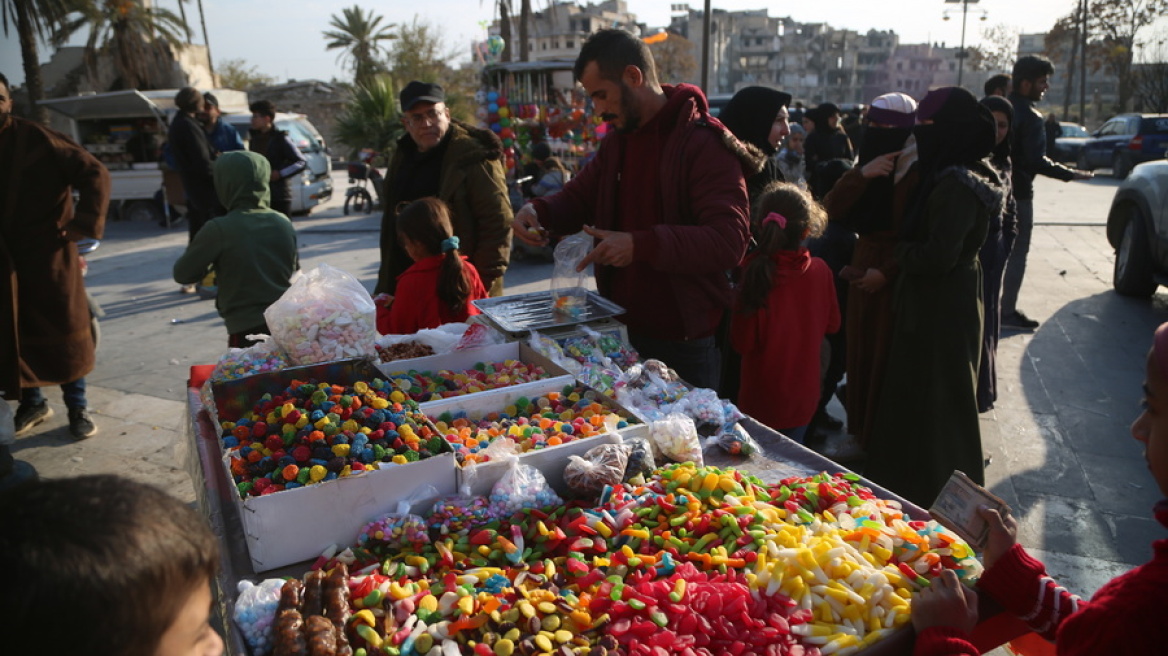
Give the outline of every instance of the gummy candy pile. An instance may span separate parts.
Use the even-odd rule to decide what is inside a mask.
[[[476,419],[469,418],[464,412],[443,414],[431,418],[438,429],[455,450],[459,463],[488,461],[490,457],[484,452],[492,442],[502,437],[514,441],[521,452],[545,448],[627,427],[631,420],[616,413],[597,392],[578,386],[568,385],[558,392],[550,392],[534,399],[521,397],[500,412],[490,413]]]
[[[420,372],[415,370],[390,374],[388,378],[393,386],[407,394],[411,399],[420,403],[510,386],[550,377],[541,367],[514,360],[496,363],[476,363],[472,369],[461,371]]]
[[[404,464],[426,458],[449,449],[440,436],[435,434],[416,404],[384,380],[376,379],[371,382],[357,382],[351,387],[295,380],[278,395],[265,394],[248,414],[234,422],[221,422],[222,445],[229,455],[229,466],[241,497],[258,496],[347,476],[354,472],[377,468],[382,463]]]
[[[378,653],[450,655],[457,654],[675,654],[690,656],[733,653],[782,654],[851,654],[879,641],[909,622],[913,594],[947,568],[969,581],[981,574],[971,548],[934,522],[912,521],[895,502],[878,499],[851,474],[790,478],[770,487],[744,473],[684,463],[658,469],[645,485],[607,488],[597,505],[570,503],[540,509],[531,507],[455,534],[431,536],[432,542],[379,559],[357,547],[318,561],[314,569],[328,571],[347,566],[350,610],[333,635],[359,655]],[[295,625],[280,612],[274,630],[291,634]]]

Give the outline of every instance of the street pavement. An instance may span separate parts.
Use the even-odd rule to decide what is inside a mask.
[[[1151,519],[1151,507],[1161,497],[1128,426],[1139,410],[1145,358],[1155,326],[1168,319],[1168,293],[1158,293],[1151,302],[1121,298],[1110,289],[1114,256],[1102,230],[1117,182],[1103,177],[1088,182],[1062,183],[1041,177],[1036,183],[1036,226],[1020,308],[1043,323],[1035,333],[1004,333],[999,350],[999,399],[996,408],[982,417],[984,449],[992,461],[987,471],[988,487],[1010,504],[1021,523],[1020,541],[1039,556],[1068,589],[1087,596],[1112,577],[1150,559],[1151,540],[1164,537],[1164,530]],[[47,391],[56,416],[16,442],[15,457],[31,462],[46,477],[116,472],[162,486],[183,500],[194,501],[193,485],[183,466],[187,374],[191,365],[215,362],[226,348],[227,334],[212,302],[179,293],[170,268],[187,243],[185,224],[169,230],[152,224],[110,223],[100,249],[91,256],[87,286],[105,310],[96,370],[89,376],[90,407],[101,432],[85,442],[70,440],[59,392]],[[347,182],[343,173],[336,172],[334,199],[308,216],[295,218],[303,268],[327,263],[351,272],[372,290],[377,273],[379,215],[343,216],[340,208]],[[514,262],[506,277],[508,294],[546,289],[552,268],[545,260]]]

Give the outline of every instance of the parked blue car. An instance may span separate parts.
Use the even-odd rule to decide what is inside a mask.
[[[1077,168],[1085,170],[1093,170],[1097,168],[1111,168],[1113,176],[1118,179],[1125,179],[1136,164],[1164,158],[1168,147],[1168,114],[1120,114],[1108,120],[1084,143],[1077,159]]]

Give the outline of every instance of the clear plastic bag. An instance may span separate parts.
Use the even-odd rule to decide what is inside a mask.
[[[426,519],[429,529],[438,535],[463,535],[478,526],[492,521],[494,517],[488,497],[476,496],[471,493],[476,475],[476,465],[472,462],[463,465],[462,469],[464,482],[457,495],[442,497],[436,501]]]
[[[256,335],[260,341],[246,348],[231,348],[221,357],[210,375],[210,381],[227,381],[263,373],[277,371],[289,366],[290,362],[284,350],[269,335]]]
[[[287,353],[292,364],[301,365],[359,357],[374,357],[377,332],[375,322],[375,306],[369,293],[359,281],[349,273],[322,263],[296,280],[280,298],[265,310],[264,316],[275,340]]]
[[[391,553],[406,550],[417,552],[430,543],[427,521],[410,511],[414,504],[434,499],[439,496],[436,487],[427,484],[399,503],[396,512],[389,513],[365,525],[357,534],[357,545],[379,556],[385,556]]]
[[[750,458],[762,452],[760,446],[739,423],[733,422],[727,424],[715,434],[706,439],[706,444],[716,446],[733,455],[741,455]]]
[[[587,306],[586,271],[577,271],[577,266],[593,248],[593,238],[583,231],[560,240],[554,250],[554,265],[551,289],[553,308],[556,312],[574,318],[582,316]]]
[[[582,494],[593,495],[600,493],[606,486],[618,486],[623,480],[631,447],[625,444],[602,444],[591,449],[582,456],[571,455],[564,471],[564,483],[574,491]]]
[[[699,466],[704,466],[704,461],[701,442],[693,420],[689,416],[678,413],[668,415],[662,419],[650,423],[650,434],[657,447],[665,457],[677,462],[692,462]]]
[[[528,344],[532,349],[551,360],[572,375],[579,376],[583,371],[584,367],[576,360],[566,356],[558,342],[534,330],[530,334]]]
[[[240,581],[237,586],[238,594],[235,604],[233,617],[252,653],[260,656],[272,653],[274,646],[274,621],[285,579],[266,579],[257,585],[247,580]]]
[[[462,335],[452,350],[457,351],[485,347],[504,343],[506,340],[505,336],[493,329],[483,324],[476,323],[472,323]]]
[[[622,482],[642,483],[650,477],[657,468],[652,446],[648,440],[639,437],[626,439],[626,444],[629,448],[629,452]]]
[[[533,466],[521,464],[518,457],[510,457],[507,472],[495,483],[490,496],[492,512],[498,518],[508,518],[517,511],[527,508],[541,508],[554,505],[562,505],[563,501],[548,484],[542,473]]]

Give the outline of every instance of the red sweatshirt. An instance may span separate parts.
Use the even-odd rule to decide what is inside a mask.
[[[388,311],[378,307],[377,330],[383,334],[411,334],[423,329],[435,328],[446,323],[463,322],[470,316],[481,313],[471,302],[488,296],[476,268],[463,256],[464,273],[470,283],[470,292],[464,308],[458,312],[452,312],[440,299],[437,292],[441,266],[446,255],[436,255],[418,261],[398,277],[394,301]]]
[[[832,271],[821,258],[812,258],[805,247],[795,251],[779,251],[772,256],[776,265],[775,274],[766,307],[750,314],[734,313],[731,326],[732,345],[742,356],[738,407],[760,422],[777,430],[796,428],[809,423],[817,408],[820,395],[820,352],[824,336],[839,330],[841,320]],[[747,258],[746,267],[756,257]]]
[[[978,590],[988,594],[1046,638],[1055,641],[1058,656],[1098,656],[1118,654],[1168,654],[1168,539],[1153,542],[1154,555],[1151,561],[1110,581],[1097,592],[1090,602],[1084,602],[1061,587],[1048,576],[1042,563],[1033,558],[1018,544],[980,578]],[[951,627],[935,627],[923,631],[917,639],[913,656],[942,656],[975,655],[979,653],[963,632]],[[1168,498],[1156,505],[1156,518],[1163,526],[1168,526]]]

